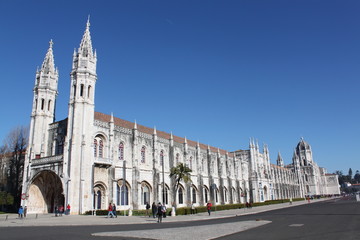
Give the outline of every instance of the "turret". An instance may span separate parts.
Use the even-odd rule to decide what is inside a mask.
[[[52,154],[48,148],[48,136],[49,124],[53,123],[55,119],[55,105],[58,92],[58,70],[55,68],[53,52],[52,46],[54,41],[50,40],[48,50],[40,69],[37,69],[35,80],[35,85],[33,91],[34,95],[33,100],[33,105],[32,109],[29,139],[29,148],[30,159],[48,156]]]
[[[284,167],[284,163],[282,157],[280,153],[280,150],[278,153],[277,161],[276,161],[278,166],[283,167]]]
[[[86,169],[92,169],[95,157],[92,150],[93,146],[94,138],[93,132],[94,120],[95,85],[97,80],[96,68],[97,58],[93,50],[90,32],[90,22],[88,18],[85,30],[78,49],[73,55],[73,59],[72,70],[70,74],[71,79],[70,92],[68,122],[68,151],[69,155],[65,157],[64,162],[68,167],[64,171],[64,175],[71,180],[70,186],[77,191],[71,191],[71,195],[66,199],[66,203],[72,202],[72,211],[79,213],[83,213],[85,209],[90,209],[92,205],[91,197],[93,193],[91,192],[92,187],[90,182],[84,181],[84,179],[91,179],[91,171],[86,171]],[[110,158],[109,151],[102,158]]]

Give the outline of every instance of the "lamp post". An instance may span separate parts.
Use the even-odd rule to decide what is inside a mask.
[[[164,160],[163,156],[161,156],[162,168],[162,203],[165,204],[165,190],[164,175]]]
[[[123,177],[122,192],[122,203],[124,206],[124,216],[126,216],[125,204],[126,202],[126,197],[125,193],[126,189],[126,162],[127,161],[123,160]]]

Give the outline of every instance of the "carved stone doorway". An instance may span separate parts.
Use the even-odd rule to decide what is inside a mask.
[[[29,187],[28,192],[28,199],[26,204],[28,213],[53,213],[56,207],[64,206],[64,199],[63,188],[61,180],[58,175],[51,171],[41,171],[33,178],[32,182]]]

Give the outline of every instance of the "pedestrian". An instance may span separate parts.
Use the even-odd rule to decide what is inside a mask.
[[[211,204],[210,200],[207,204],[207,208],[209,216],[211,215],[212,202]]]
[[[157,207],[155,203],[156,202],[153,202],[152,207],[152,212],[153,218],[155,218],[157,213]]]
[[[163,218],[166,218],[167,208],[165,204],[165,202],[162,206]]]
[[[156,222],[161,223],[162,221],[163,213],[163,209],[161,204],[159,201],[157,209],[158,221]]]
[[[63,205],[60,205],[59,208],[59,216],[62,216],[63,212],[64,214],[64,209]]]
[[[23,218],[23,212],[24,214],[23,209],[23,208],[21,205],[18,211],[18,216],[19,218]]]
[[[113,212],[113,207],[111,203],[109,203],[108,209],[108,213],[107,218],[109,218],[109,215],[112,219],[114,217]]]
[[[27,206],[25,206],[24,209],[23,213],[24,217],[25,218],[26,218],[27,212]]]
[[[66,211],[66,215],[70,215],[70,208],[71,210],[70,204],[67,204]]]
[[[290,196],[289,202],[291,206],[292,204],[292,198]]]
[[[249,208],[249,204],[250,203],[246,202],[246,208]]]
[[[147,201],[146,203],[146,216],[147,214],[150,218],[150,211],[149,213],[150,205]]]
[[[195,207],[195,203],[192,203],[191,208],[191,214],[195,214],[195,209],[196,211]]]
[[[116,207],[115,202],[112,207],[113,214],[116,219],[117,217]]]
[[[55,207],[55,217],[57,217],[59,213],[58,207],[56,205]]]

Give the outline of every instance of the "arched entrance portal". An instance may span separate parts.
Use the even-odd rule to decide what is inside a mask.
[[[264,191],[264,200],[263,198],[264,201],[268,200],[268,191],[267,186],[264,186],[263,193]]]
[[[50,171],[42,171],[36,175],[33,180],[29,187],[28,194],[29,197],[26,206],[27,204],[28,213],[53,213],[56,206],[64,206],[64,197],[62,183],[60,179],[54,172]]]

